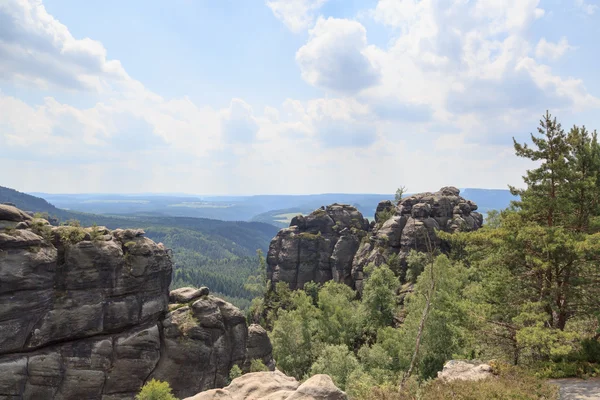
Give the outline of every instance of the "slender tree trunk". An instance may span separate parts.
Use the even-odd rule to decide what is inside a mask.
[[[433,274],[433,264],[432,267],[432,272],[430,289],[427,298],[425,307],[423,311],[418,330],[416,338],[415,349],[411,361],[409,368],[404,375],[399,387],[399,392],[403,392],[402,391],[406,382],[411,375],[414,369],[417,360],[424,329],[427,318],[430,310],[432,299],[435,289],[435,282]]]

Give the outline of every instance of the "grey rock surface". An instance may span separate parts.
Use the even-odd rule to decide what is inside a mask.
[[[9,226],[0,229],[0,399],[62,399],[117,400],[133,398],[147,380],[153,378],[169,381],[177,397],[189,396],[199,391],[224,385],[233,364],[248,365],[247,351],[272,366],[271,347],[267,337],[257,328],[248,329],[243,314],[232,305],[208,294],[208,288],[186,288],[169,294],[172,266],[169,250],[145,237],[142,230],[109,230],[103,227],[85,228],[71,226],[51,227],[46,221],[32,218],[15,207],[0,205],[0,222],[29,223],[20,229]],[[169,296],[179,303],[169,305]]]
[[[303,288],[305,283],[312,281],[322,283],[331,280],[352,284],[352,261],[362,239],[368,233],[369,223],[355,207],[347,205],[334,204],[316,210],[307,216],[298,216],[293,218],[290,227],[280,231],[272,241],[270,245],[267,257],[267,275],[275,283],[280,281],[287,282],[292,289]]]
[[[307,216],[293,217],[289,228],[282,229],[271,242],[267,258],[268,276],[273,283],[285,282],[293,289],[301,288],[309,281],[321,283],[331,280],[345,283],[362,292],[363,270],[368,264],[382,265],[396,254],[401,275],[406,272],[406,258],[411,250],[426,252],[430,247],[446,252],[449,246],[437,237],[436,230],[447,232],[468,231],[479,229],[484,221],[482,215],[476,212],[478,205],[460,196],[460,190],[454,187],[445,187],[436,192],[415,194],[402,199],[395,205],[389,200],[381,201],[376,210],[375,221],[371,224],[352,206],[335,204],[316,210]]]
[[[363,242],[354,259],[352,270],[352,275],[357,289],[362,291],[363,268],[371,263],[378,265],[386,262],[392,254],[396,254],[403,274],[406,270],[406,258],[411,250],[426,252],[431,248],[445,252],[449,250],[448,245],[440,240],[435,233],[437,230],[452,233],[459,231],[471,231],[479,229],[483,223],[483,216],[476,212],[478,206],[471,201],[459,196],[460,190],[454,187],[445,187],[434,193],[427,192],[408,196],[399,201],[386,221],[379,221],[371,233],[368,241]],[[390,211],[388,202],[382,202],[381,208]]]

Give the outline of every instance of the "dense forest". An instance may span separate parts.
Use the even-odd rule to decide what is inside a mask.
[[[538,378],[597,375],[600,371],[600,159],[600,148],[596,135],[577,125],[566,132],[556,120],[546,113],[536,134],[531,134],[530,143],[513,142],[516,155],[535,162],[536,167],[525,172],[523,189],[509,188],[516,198],[509,208],[488,214],[486,226],[478,231],[439,235],[452,249],[445,255],[434,247],[425,253],[411,252],[406,271],[372,265],[367,268],[364,289],[360,294],[345,285],[330,281],[321,287],[310,282],[302,290],[290,291],[284,282],[272,287],[261,269],[248,281],[263,294],[253,301],[248,318],[269,328],[278,367],[286,373],[300,379],[317,373],[326,373],[354,399],[382,399],[437,398],[433,393],[441,388],[430,381],[449,359],[488,359],[503,378],[493,382],[451,387],[452,392],[438,398],[482,399],[494,398],[547,399],[556,396]]]

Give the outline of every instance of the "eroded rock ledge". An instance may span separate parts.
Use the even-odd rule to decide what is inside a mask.
[[[0,204],[0,399],[58,399],[121,400],[133,398],[145,381],[152,378],[169,381],[178,397],[189,396],[200,391],[226,385],[230,368],[236,363],[243,367],[253,358],[258,358],[272,367],[271,346],[265,331],[258,327],[248,327],[242,313],[230,304],[209,294],[207,288],[178,290],[170,295],[175,303],[169,304],[169,285],[171,280],[172,262],[169,250],[145,237],[142,230],[109,230],[103,227],[52,226],[45,220],[36,218],[12,206]]]

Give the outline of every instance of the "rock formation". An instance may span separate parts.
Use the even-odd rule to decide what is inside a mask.
[[[347,400],[346,394],[336,387],[328,375],[314,375],[301,384],[293,378],[285,375],[278,370],[273,372],[259,372],[246,374],[233,380],[229,386],[223,389],[213,389],[183,400],[253,400],[258,399],[269,400]]]
[[[33,217],[10,205],[0,205],[0,399],[67,399],[112,400],[131,399],[147,379],[154,378],[169,381],[177,396],[187,396],[206,389],[223,386],[234,363],[244,366],[248,363],[246,352],[272,366],[271,347],[265,332],[257,327],[247,328],[243,315],[232,305],[208,294],[208,288],[175,290],[170,296],[178,303],[169,305],[169,288],[172,266],[170,252],[161,244],[157,244],[145,237],[142,230],[109,230],[103,227],[85,228],[74,226],[52,227],[45,220]]]
[[[271,242],[267,258],[267,275],[275,283],[281,281],[287,282],[292,289],[303,288],[305,283],[312,281],[322,283],[331,280],[352,284],[352,263],[354,255],[359,247],[361,239],[365,236],[369,228],[369,223],[356,208],[348,205],[333,204],[319,209],[305,217],[300,215],[293,218],[289,228],[282,229]]]
[[[309,281],[320,283],[332,280],[345,283],[361,291],[364,267],[371,263],[378,265],[387,262],[394,253],[401,267],[405,269],[405,260],[410,250],[427,251],[429,247],[447,251],[447,246],[435,234],[436,230],[451,232],[476,230],[482,226],[483,218],[478,212],[476,204],[459,196],[460,191],[453,187],[445,187],[434,193],[421,193],[404,198],[395,205],[389,200],[383,201],[378,205],[374,221],[370,225],[353,206],[334,204],[317,210],[305,217],[299,216],[292,219],[290,227],[281,230],[271,242],[267,258],[268,274],[273,283],[287,282],[292,289],[301,288]]]
[[[443,370],[438,372],[438,378],[444,381],[448,382],[456,380],[471,381],[476,381],[489,378],[494,376],[492,367],[488,364],[474,361],[456,360],[450,360],[444,365]]]
[[[434,193],[428,192],[409,196],[400,200],[395,207],[390,201],[381,202],[378,206],[379,213],[376,217],[377,224],[369,235],[369,239],[363,242],[355,255],[352,270],[352,274],[357,290],[362,291],[363,268],[370,263],[380,265],[388,261],[393,254],[399,255],[397,261],[404,272],[406,268],[406,258],[411,250],[426,252],[430,249],[438,249],[444,252],[449,250],[447,244],[442,242],[435,233],[436,230],[452,233],[459,231],[471,231],[481,228],[483,221],[483,216],[476,212],[477,208],[476,204],[459,196],[460,190],[454,187],[445,187]]]

